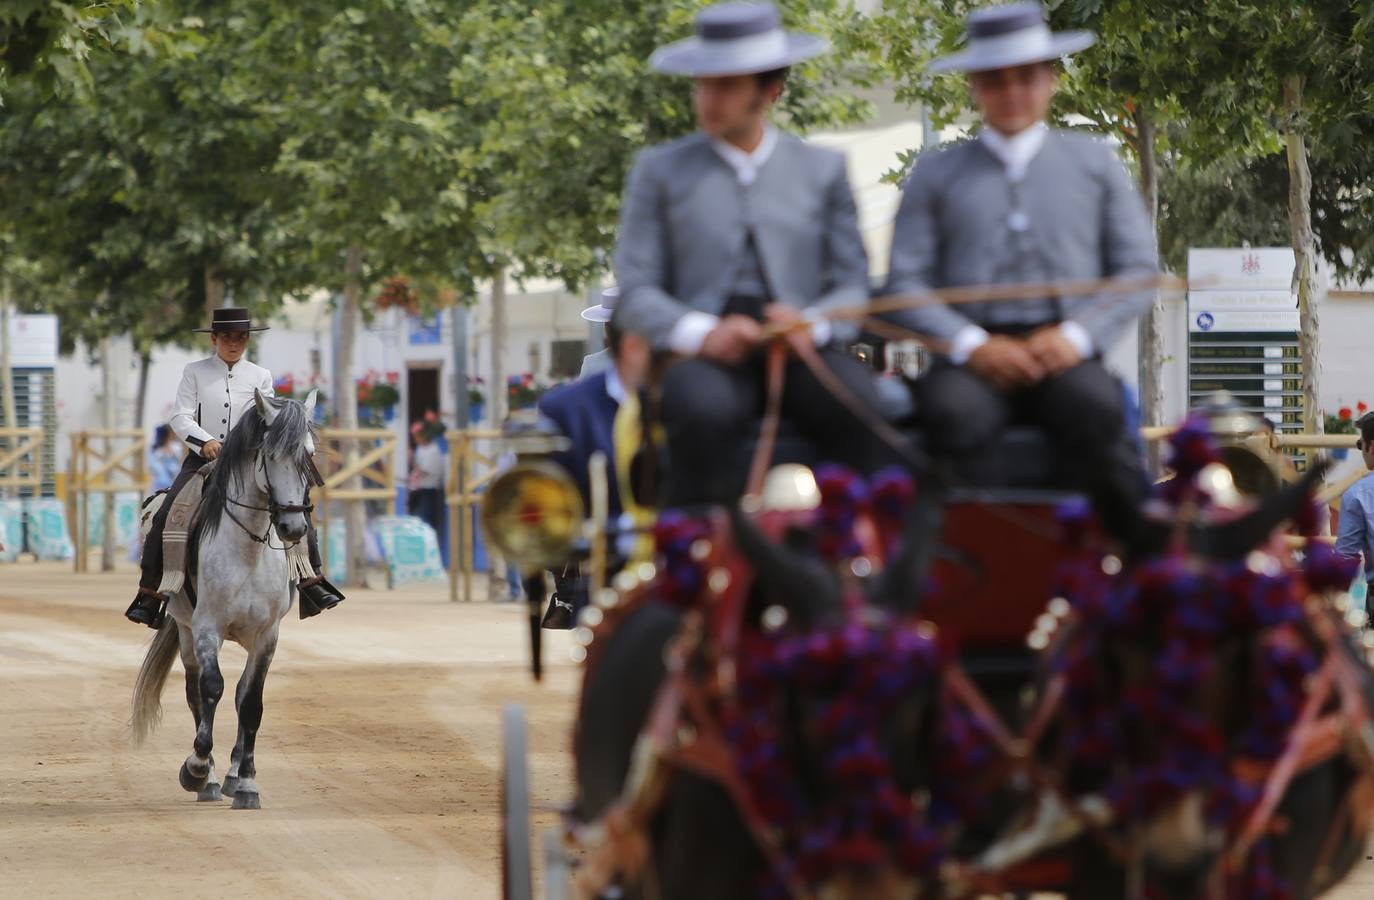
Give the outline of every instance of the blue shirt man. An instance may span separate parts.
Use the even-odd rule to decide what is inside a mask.
[[[1336,551],[1349,557],[1362,556],[1366,582],[1374,582],[1374,473],[1364,477],[1345,492],[1341,502],[1339,531],[1336,544]],[[1361,452],[1366,469],[1374,470],[1374,411],[1362,417],[1356,424],[1361,434],[1355,446]]]

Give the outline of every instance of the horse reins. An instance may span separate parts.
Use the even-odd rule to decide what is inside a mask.
[[[280,504],[276,501],[269,471],[264,460],[260,455],[258,463],[262,470],[267,489],[268,505],[264,507],[245,503],[225,495],[225,502],[249,510],[269,513],[268,525],[260,537],[235,516],[227,504],[224,513],[255,543],[270,546],[271,531],[279,524],[279,515],[285,513],[295,513],[310,514],[314,508],[313,504]],[[309,473],[314,480],[319,480],[318,471],[312,462],[309,462]],[[289,546],[293,546],[300,541],[295,541]],[[288,546],[283,541],[283,550]]]

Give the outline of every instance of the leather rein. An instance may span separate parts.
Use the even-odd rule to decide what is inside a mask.
[[[300,513],[308,515],[314,510],[314,504],[281,504],[276,501],[269,471],[260,452],[254,470],[261,469],[267,489],[268,505],[264,507],[245,503],[225,495],[225,514],[253,542],[266,546],[270,546],[272,532],[278,525],[281,514]],[[246,526],[232,511],[230,504],[244,509],[269,513],[269,522],[261,536],[257,534]],[[307,461],[308,466],[307,483],[322,483],[317,469],[312,462]],[[295,540],[291,545],[283,544],[283,549],[300,542]]]

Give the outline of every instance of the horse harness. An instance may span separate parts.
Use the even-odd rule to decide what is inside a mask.
[[[269,547],[272,531],[278,525],[280,514],[301,513],[308,515],[314,510],[314,504],[279,504],[276,500],[268,469],[264,460],[260,455],[258,465],[262,470],[267,489],[268,503],[265,507],[245,503],[226,496],[225,514],[251,541]],[[232,511],[230,504],[244,509],[269,513],[269,521],[262,535],[258,535],[246,526]],[[323,480],[313,461],[307,457],[308,476],[307,497],[309,485],[323,485]]]

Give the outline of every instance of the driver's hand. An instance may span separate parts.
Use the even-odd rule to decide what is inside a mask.
[[[704,358],[727,365],[735,365],[742,362],[754,351],[761,339],[761,329],[759,323],[749,317],[740,315],[730,315],[721,319],[714,329],[708,333],[702,345],[699,355]]]
[[[220,441],[216,440],[209,440],[200,448],[200,455],[208,460],[212,460],[216,459],[220,452],[222,446]]]
[[[784,339],[793,351],[803,350],[810,346],[814,346],[812,334],[810,327],[801,327],[804,323],[804,318],[799,310],[794,307],[780,303],[774,303],[765,307],[764,314],[768,324],[785,330]]]
[[[971,354],[967,362],[968,367],[976,374],[1000,390],[1012,390],[1037,383],[1045,377],[1047,371],[1024,341],[1003,335],[994,335]]]
[[[1066,337],[1062,328],[1054,324],[1037,330],[1026,339],[1026,346],[1045,370],[1047,375],[1058,375],[1080,364],[1084,360],[1075,345]]]

